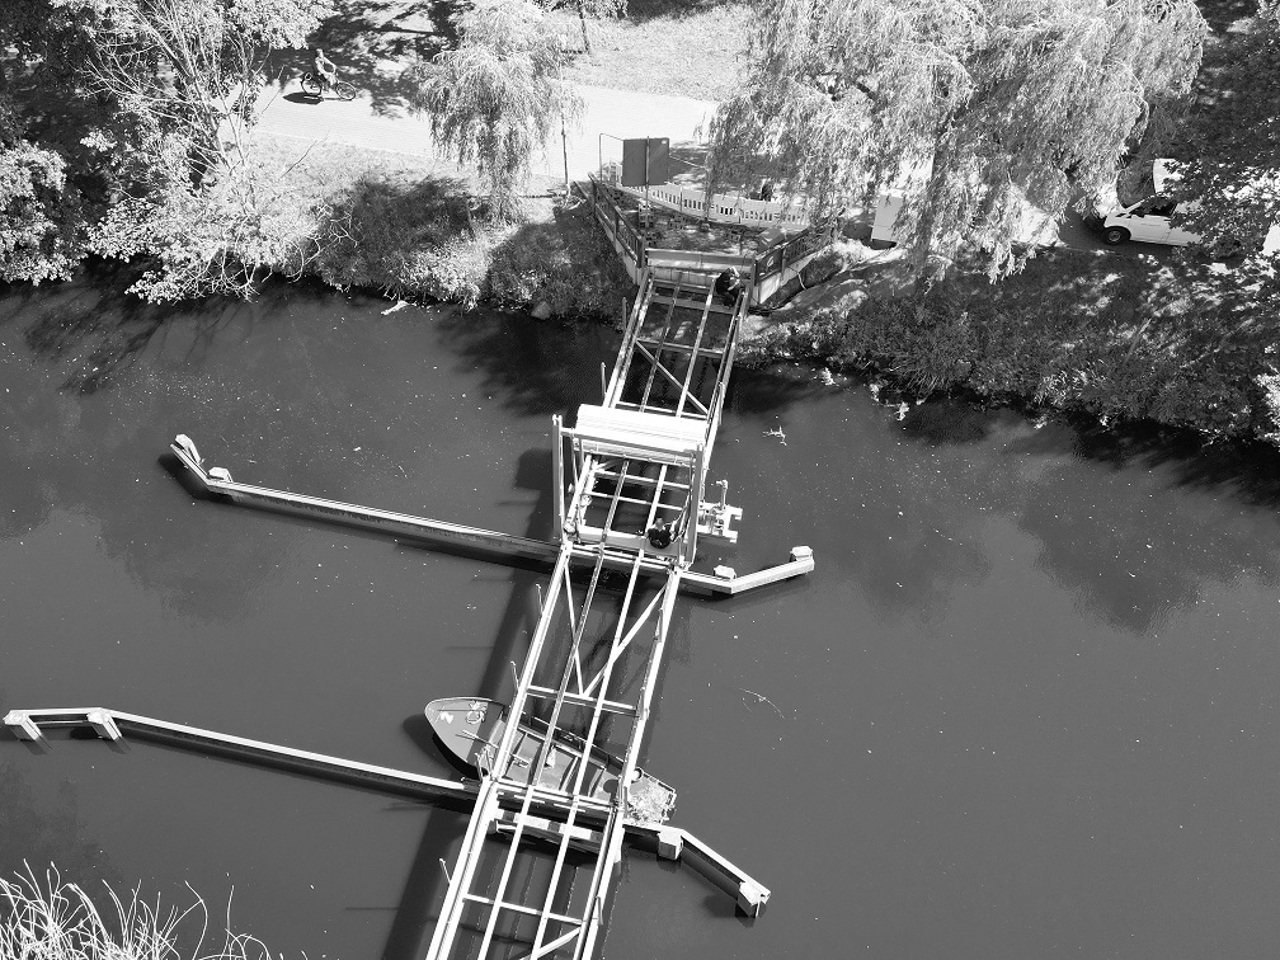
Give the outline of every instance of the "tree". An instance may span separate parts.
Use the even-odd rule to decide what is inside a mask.
[[[1179,219],[1189,229],[1201,235],[1205,246],[1222,251],[1240,244],[1248,251],[1257,250],[1271,226],[1280,222],[1280,24],[1275,19],[1280,0],[1262,0],[1258,17],[1216,37],[1208,47],[1196,100],[1184,123],[1154,144],[1148,152],[1179,159],[1180,179],[1174,191],[1178,197],[1196,200]]]
[[[550,10],[566,7],[572,7],[576,9],[580,23],[585,52],[590,55],[591,49],[586,17],[601,18],[608,16],[622,17],[627,13],[627,0],[541,0],[543,6]]]
[[[60,135],[47,103],[65,101],[80,109],[72,144],[57,143],[57,157],[74,160],[79,177],[96,179],[93,223],[80,223],[92,251],[119,258],[150,257],[153,264],[133,290],[155,300],[218,293],[250,296],[264,273],[297,262],[299,252],[278,197],[251,164],[249,140],[259,79],[270,50],[302,46],[329,5],[323,0],[26,0],[0,4],[0,43],[17,51],[5,77],[44,116],[42,137]],[[28,151],[20,157],[38,198],[57,188],[64,169],[35,163],[42,155]],[[51,235],[29,200],[14,213],[27,224],[26,238]]]
[[[119,122],[108,143],[121,159],[124,172],[123,193],[94,233],[93,249],[100,254],[127,259],[147,254],[155,263],[132,289],[150,300],[169,300],[212,294],[251,297],[262,277],[298,259],[289,230],[282,230],[278,199],[251,164],[250,133],[255,120],[254,105],[266,57],[274,48],[303,46],[325,8],[316,0],[111,0],[109,28],[98,32],[83,72],[88,89],[115,106]],[[106,0],[59,0],[91,8]]]
[[[822,213],[850,202],[865,204],[909,170],[920,170],[922,188],[908,196],[897,226],[907,234],[911,265],[927,276],[941,275],[966,241],[989,250],[989,274],[994,278],[1019,268],[1029,253],[1015,249],[1014,238],[1025,202],[1059,216],[1079,191],[1098,191],[1114,180],[1118,158],[1163,104],[1186,93],[1197,71],[1206,26],[1192,0],[1048,0],[1033,5],[1014,0],[759,0],[750,48],[752,64],[745,90],[722,105],[711,126],[711,172],[713,180],[753,180],[767,171]]]
[[[95,39],[83,73],[91,91],[110,100],[134,124],[133,135],[142,157],[162,155],[162,140],[182,139],[191,155],[193,183],[208,171],[229,169],[245,163],[246,131],[255,118],[250,102],[260,85],[266,57],[275,48],[305,46],[307,34],[318,26],[318,14],[326,8],[314,0],[61,0],[90,10],[110,1],[110,14]]]
[[[79,191],[67,181],[65,159],[58,152],[35,144],[23,137],[23,128],[7,98],[0,98],[0,280],[7,282],[24,281],[38,284],[44,280],[67,278],[86,251],[87,240]]]
[[[519,191],[530,181],[532,157],[545,146],[556,124],[564,117],[575,120],[581,110],[581,99],[561,77],[565,54],[558,37],[549,31],[540,10],[527,0],[482,0],[459,19],[460,41],[456,49],[439,54],[430,67],[412,68],[408,75],[418,86],[411,100],[414,107],[429,114],[433,137],[462,163],[475,162],[490,196],[490,215],[497,220],[514,220],[520,213]]]

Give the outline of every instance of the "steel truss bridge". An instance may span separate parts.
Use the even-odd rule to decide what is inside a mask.
[[[730,594],[808,572],[814,567],[809,548],[793,547],[789,562],[740,578],[728,567],[709,575],[691,570],[701,537],[736,542],[741,510],[727,504],[725,483],[708,499],[708,469],[751,288],[717,293],[714,272],[646,267],[601,405],[581,405],[571,428],[554,417],[553,483],[558,542],[536,540],[240,483],[223,468],[205,466],[192,440],[180,435],[170,449],[205,493],[241,504],[298,513],[418,538],[465,550],[541,560],[552,565],[548,588],[499,742],[487,745],[478,784],[457,784],[99,708],[14,710],[4,720],[23,740],[43,741],[42,725],[88,725],[110,740],[129,732],[374,786],[473,804],[426,957],[431,960],[585,960],[597,946],[624,840],[640,838],[668,858],[686,853],[735,896],[740,911],[757,916],[771,892],[692,835],[668,825],[636,795],[637,766],[675,604],[681,589]],[[589,783],[589,758],[605,754],[612,758],[609,789]],[[523,734],[532,728],[542,732],[541,744],[531,757]],[[575,774],[563,777],[565,753]]]

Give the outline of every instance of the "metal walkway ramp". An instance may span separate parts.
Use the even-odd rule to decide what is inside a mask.
[[[747,306],[745,294],[723,303],[707,275],[683,273],[662,279],[649,272],[633,310],[602,405],[582,405],[571,429],[555,418],[556,517],[563,543],[518,685],[501,743],[495,744],[427,956],[428,960],[582,958],[592,955],[627,822],[664,817],[665,811],[646,810],[633,794],[637,762],[681,577],[694,559],[699,536],[737,537],[728,524],[740,511],[704,497],[710,451],[716,435],[739,331]],[[607,793],[583,788],[591,753],[618,758]],[[530,770],[514,767],[520,727],[547,731]],[[554,772],[557,752],[573,753],[578,776],[568,787]],[[642,575],[642,564],[657,560],[668,570],[660,585]],[[533,816],[530,809],[551,802],[564,812],[559,819]],[[605,815],[603,829],[586,829],[579,824],[584,811]],[[756,913],[769,893],[758,887],[741,905]],[[514,814],[503,807],[514,795],[522,802]],[[574,564],[587,546],[592,562]]]

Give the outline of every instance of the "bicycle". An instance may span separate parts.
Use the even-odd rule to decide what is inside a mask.
[[[351,84],[342,80],[337,80],[331,84],[322,77],[309,71],[302,74],[300,83],[302,91],[309,95],[323,98],[325,89],[331,89],[340,100],[349,101],[355,98],[357,89]]]

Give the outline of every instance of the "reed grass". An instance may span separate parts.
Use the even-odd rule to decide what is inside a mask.
[[[25,862],[25,872],[16,872],[13,879],[0,877],[0,957],[4,960],[226,960],[270,960],[270,950],[253,936],[231,932],[228,901],[227,922],[221,937],[210,936],[210,915],[205,901],[188,886],[194,899],[191,905],[182,910],[143,900],[137,887],[124,897],[106,886],[105,915],[78,884],[65,882],[53,865],[41,877]]]

